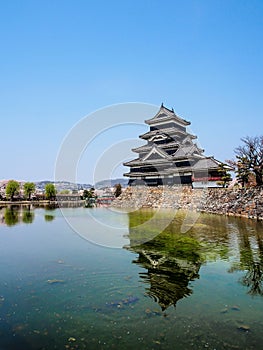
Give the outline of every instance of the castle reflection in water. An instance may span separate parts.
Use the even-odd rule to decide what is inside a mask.
[[[260,222],[202,214],[196,223],[185,233],[181,233],[181,227],[186,214],[180,211],[176,214],[145,212],[144,211],[129,213],[129,220],[130,224],[129,233],[130,245],[128,249],[138,254],[138,257],[132,262],[144,268],[140,274],[141,281],[145,286],[146,294],[155,300],[164,312],[170,306],[176,307],[177,301],[191,295],[195,289],[190,283],[199,278],[199,271],[202,264],[220,259],[233,261],[229,272],[240,271],[246,272],[238,282],[246,286],[249,294],[263,296],[263,243],[262,226]],[[163,231],[158,233],[156,229],[160,220],[167,220],[167,225]],[[146,241],[147,233],[151,239]],[[147,226],[147,220],[151,223]],[[155,229],[157,235],[153,235]]]

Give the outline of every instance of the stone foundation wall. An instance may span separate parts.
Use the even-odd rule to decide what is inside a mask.
[[[195,189],[185,186],[163,186],[155,187],[137,186],[135,187],[128,187],[111,205],[115,207],[126,208],[168,208],[192,210],[227,215],[240,216],[263,220],[263,188],[233,189],[214,188],[212,189]]]

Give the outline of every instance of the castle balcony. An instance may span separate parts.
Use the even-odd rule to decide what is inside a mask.
[[[214,181],[221,181],[221,177],[220,176],[216,176],[212,177],[212,176],[210,177],[192,177],[192,181],[195,182],[199,182]]]

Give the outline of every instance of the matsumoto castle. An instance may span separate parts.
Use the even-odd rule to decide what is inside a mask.
[[[146,185],[150,186],[167,185],[192,185],[193,188],[202,187],[218,187],[217,183],[221,180],[219,168],[223,163],[215,159],[204,155],[204,150],[198,147],[194,141],[197,137],[187,132],[186,127],[192,123],[179,117],[174,111],[167,108],[162,105],[156,115],[152,118],[145,121],[150,127],[150,130],[144,134],[139,136],[142,139],[148,141],[145,145],[131,150],[139,155],[137,158],[131,161],[124,163],[124,165],[130,167],[130,171],[123,175],[129,177],[129,185]],[[228,170],[232,170],[229,166],[223,166]]]

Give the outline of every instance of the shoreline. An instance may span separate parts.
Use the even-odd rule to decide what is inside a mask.
[[[216,188],[194,189],[184,186],[161,186],[155,187],[139,186],[135,187],[128,187],[119,197],[115,199],[111,206],[119,208],[132,208],[136,209],[143,208],[154,208],[152,209],[163,208],[178,209],[195,211],[210,214],[215,214],[238,217],[256,220],[263,220],[263,187],[239,188]]]
[[[81,204],[85,203],[85,200],[71,201],[44,200],[40,200],[36,201],[35,200],[29,201],[24,200],[22,201],[0,201],[0,209],[1,207],[16,206],[14,205],[25,206],[30,205],[39,206],[43,205],[44,206],[48,205],[60,207],[59,206],[63,205],[67,205],[72,204],[72,205],[77,204]]]
[[[3,207],[13,205],[33,205],[42,204],[46,205],[50,204],[51,201],[47,200],[41,200],[37,201],[31,200],[33,201],[24,200],[22,201],[0,201],[0,207]]]

